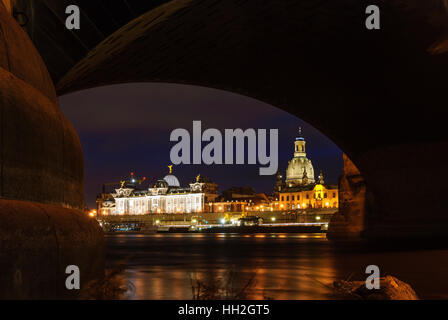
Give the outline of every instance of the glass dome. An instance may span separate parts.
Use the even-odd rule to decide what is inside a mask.
[[[179,181],[175,175],[169,174],[170,175],[166,175],[163,179],[164,180],[168,183],[168,186],[173,187],[180,187],[180,185]]]

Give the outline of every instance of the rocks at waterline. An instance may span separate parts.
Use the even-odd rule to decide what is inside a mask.
[[[346,281],[342,280],[333,282],[333,286],[337,293],[344,295],[350,298],[366,300],[417,300],[419,299],[416,293],[410,285],[392,276],[390,275],[380,278],[380,289],[367,289],[364,281]]]

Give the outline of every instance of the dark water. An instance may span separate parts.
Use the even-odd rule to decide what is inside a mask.
[[[228,276],[231,271],[235,290],[245,286],[252,279],[250,287],[246,290],[247,298],[258,299],[332,299],[336,298],[329,287],[335,279],[365,280],[366,276],[364,272],[367,265],[379,265],[382,275],[390,274],[410,284],[422,299],[448,299],[448,250],[382,251],[366,249],[358,246],[336,246],[326,240],[325,235],[316,234],[155,234],[153,235],[112,235],[106,236],[108,248],[108,264],[112,267],[127,257],[125,276],[135,289],[127,297],[133,299],[192,299],[191,279],[198,279],[206,283]]]

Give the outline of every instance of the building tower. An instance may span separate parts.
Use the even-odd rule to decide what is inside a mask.
[[[274,189],[274,197],[277,198],[278,198],[280,192],[283,191],[284,187],[284,184],[283,177],[280,172],[277,172],[276,177],[276,183]]]
[[[318,177],[317,185],[318,184],[324,185],[325,183],[323,173],[321,169],[319,176]]]
[[[303,138],[302,133],[301,127],[299,127],[299,132],[298,137],[296,137],[294,145],[295,145],[295,148],[294,157],[306,157],[305,147],[306,143],[305,139]]]
[[[291,187],[304,184],[303,178],[306,171],[306,175],[305,184],[315,184],[314,169],[311,160],[307,158],[306,153],[306,142],[302,134],[301,128],[299,128],[299,134],[296,138],[294,144],[294,157],[289,161],[288,166],[286,172],[286,186]]]

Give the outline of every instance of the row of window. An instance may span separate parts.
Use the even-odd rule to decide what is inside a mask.
[[[188,202],[187,204],[183,203],[175,205],[168,203],[165,207],[160,207],[156,204],[153,203],[152,205],[148,202],[141,203],[137,202],[131,202],[127,203],[119,201],[117,205],[116,211],[118,214],[122,213],[127,212],[131,214],[140,214],[144,213],[155,212],[159,209],[166,212],[171,213],[183,211],[190,212],[198,212],[202,210],[201,205],[199,201],[196,201],[196,203]]]
[[[305,204],[305,203],[301,205],[299,204],[286,204],[286,210],[292,209],[290,210],[300,209],[304,209],[308,207],[315,208],[328,208],[332,207],[333,208],[337,208],[337,202],[332,202],[334,203],[326,203],[318,206],[317,204]]]
[[[285,197],[286,199],[286,201],[290,201],[290,196],[286,196],[282,195],[281,197],[281,201],[285,201]],[[291,201],[300,200],[300,195],[296,195],[298,196],[296,197],[294,195],[291,196]],[[328,197],[327,193],[323,193],[323,197],[324,199],[328,198]],[[332,194],[332,198],[336,198],[336,194],[334,191]],[[306,194],[306,199],[310,199],[309,194]],[[322,198],[322,195],[320,194],[316,197],[318,198]],[[298,198],[296,199],[294,198]]]

